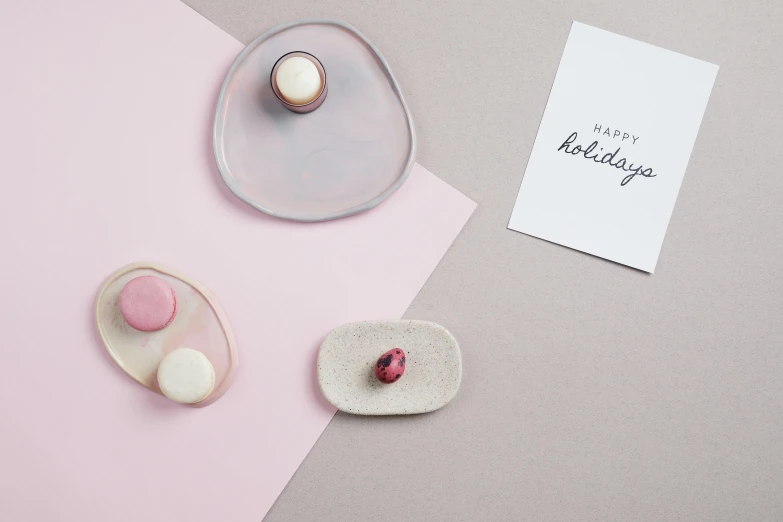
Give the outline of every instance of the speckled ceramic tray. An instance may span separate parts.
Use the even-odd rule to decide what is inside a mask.
[[[319,351],[317,367],[319,384],[326,399],[338,409],[349,413],[367,415],[398,415],[424,413],[444,407],[456,394],[460,385],[462,373],[461,353],[456,339],[442,326],[427,321],[400,320],[396,321],[372,321],[353,323],[338,327],[327,336]],[[374,367],[380,355],[393,348],[403,348],[406,356],[405,374],[398,382],[383,385],[375,376]]]
[[[189,406],[202,407],[211,404],[223,395],[231,385],[237,366],[237,352],[233,334],[226,315],[213,295],[199,283],[178,272],[150,263],[134,263],[118,270],[105,281],[99,292],[96,302],[96,320],[98,331],[107,351],[118,366],[133,380],[154,392],[162,395],[157,380],[157,369],[162,359],[170,352],[182,346],[201,351],[211,362],[215,371],[215,384],[211,393],[203,400]],[[177,300],[177,315],[171,323],[161,330],[150,332],[137,331],[126,323],[120,312],[118,304],[119,294],[126,283],[137,277],[147,275],[158,277],[166,281],[174,290]]]
[[[301,221],[322,221],[351,215],[378,205],[404,182],[414,162],[416,140],[411,116],[398,85],[387,63],[374,46],[356,30],[344,23],[324,20],[307,20],[274,27],[256,39],[241,52],[231,67],[221,89],[214,123],[213,144],[217,165],[223,179],[234,194],[258,210],[278,217]],[[291,51],[305,51],[317,57],[325,68],[328,94],[322,106],[310,113],[299,114],[288,111],[275,96],[270,83],[271,70],[278,58]]]

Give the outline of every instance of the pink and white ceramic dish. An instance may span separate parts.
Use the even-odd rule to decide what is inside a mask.
[[[203,285],[176,271],[149,263],[135,263],[121,268],[109,277],[100,289],[96,303],[96,320],[98,331],[107,351],[118,366],[136,382],[157,393],[162,394],[157,379],[158,367],[165,356],[179,348],[189,348],[203,353],[214,367],[215,377],[214,387],[207,397],[191,406],[206,406],[220,398],[230,386],[237,366],[237,351],[232,331],[224,312],[213,295]],[[128,282],[136,281],[140,277],[155,277],[170,286],[176,296],[176,314],[170,323],[155,331],[141,331],[128,324],[120,309],[120,297]]]

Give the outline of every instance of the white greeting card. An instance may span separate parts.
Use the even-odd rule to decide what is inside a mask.
[[[511,229],[649,272],[654,271],[662,243],[717,72],[718,66],[583,24],[574,21],[570,32],[509,224]]]

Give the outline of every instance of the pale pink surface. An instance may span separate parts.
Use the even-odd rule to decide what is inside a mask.
[[[126,322],[132,327],[138,330],[147,332],[156,331],[171,323],[177,312],[177,300],[173,289],[163,280],[154,276],[142,276],[133,279],[124,286],[119,296],[119,309]]]
[[[210,147],[212,115],[220,82],[241,44],[176,0],[76,0],[69,2],[34,1],[7,3],[0,18],[0,99],[4,109],[0,140],[4,171],[0,210],[1,273],[0,312],[4,317],[1,356],[0,403],[0,514],[8,521],[138,522],[142,520],[259,522],[335,413],[322,398],[315,377],[316,349],[332,327],[355,320],[400,317],[473,211],[475,204],[417,165],[402,189],[374,211],[334,222],[304,225],[270,219],[237,200],[223,185],[216,172]],[[189,273],[219,296],[236,334],[242,366],[229,393],[206,409],[183,408],[133,382],[116,367],[100,343],[94,324],[94,300],[105,277],[120,266],[139,259],[157,261]]]

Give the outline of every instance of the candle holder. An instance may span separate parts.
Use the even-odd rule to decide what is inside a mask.
[[[272,89],[275,95],[285,108],[296,113],[308,113],[313,111],[320,107],[327,95],[328,91],[326,73],[324,68],[320,61],[314,56],[308,53],[300,51],[294,51],[281,56],[274,64],[270,77],[270,81]],[[277,84],[276,77],[278,69],[285,59],[299,56],[307,59],[314,64],[320,76],[322,85],[321,90],[316,98],[305,104],[293,104],[287,101],[283,96]]]

